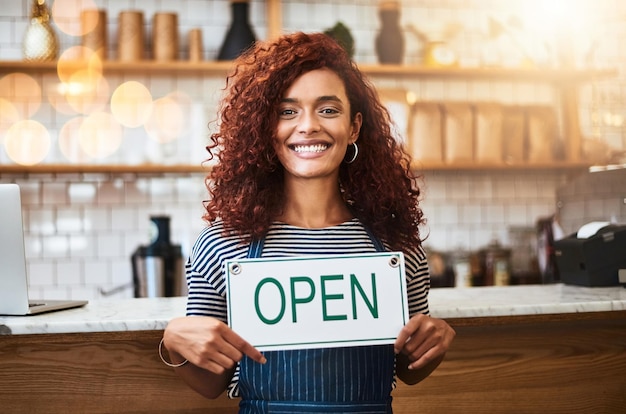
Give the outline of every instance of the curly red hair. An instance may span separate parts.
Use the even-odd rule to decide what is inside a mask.
[[[355,216],[377,236],[396,251],[421,244],[419,227],[424,221],[419,202],[420,191],[411,172],[409,157],[393,136],[390,115],[381,102],[375,88],[363,75],[344,50],[330,37],[322,33],[308,34],[298,32],[267,42],[258,42],[235,61],[235,69],[228,75],[226,89],[220,105],[219,131],[211,135],[211,142],[206,149],[219,161],[206,178],[210,199],[206,201],[204,219],[210,222],[221,218],[227,227],[245,239],[264,237],[271,224],[281,211],[283,198],[283,168],[278,159],[272,144],[278,121],[278,110],[281,99],[290,85],[303,73],[320,68],[330,68],[343,80],[350,104],[352,119],[360,111],[363,121],[358,141],[359,151],[357,158],[352,164],[341,164],[339,185],[345,201]]]

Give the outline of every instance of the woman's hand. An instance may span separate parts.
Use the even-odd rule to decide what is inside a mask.
[[[187,359],[195,365],[213,373],[220,375],[232,368],[242,359],[244,354],[260,363],[265,363],[265,358],[261,353],[222,322],[217,319],[209,317],[184,317],[172,320],[168,325],[164,335],[164,344],[173,359],[176,355],[180,360]]]
[[[208,398],[215,398],[223,393],[231,379],[237,364],[245,355],[260,363],[266,363],[265,358],[262,353],[242,338],[225,324],[217,319],[209,317],[192,316],[173,319],[168,325],[164,333],[164,344],[168,351],[171,363],[178,364],[186,359],[192,364],[186,364],[176,369],[177,373],[196,391]]]
[[[397,369],[399,377],[406,383],[413,384],[418,382],[425,378],[439,365],[449,348],[452,341],[456,334],[454,330],[444,320],[430,317],[423,314],[417,314],[412,317],[399,333],[394,345],[394,349],[398,357]]]

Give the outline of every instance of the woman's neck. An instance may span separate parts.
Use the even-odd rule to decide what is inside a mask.
[[[328,182],[305,182],[299,181],[288,185],[286,183],[285,194],[285,201],[283,207],[283,213],[276,219],[295,226],[306,228],[323,228],[333,226],[348,221],[354,217],[343,200],[339,188],[337,184],[329,185]]]

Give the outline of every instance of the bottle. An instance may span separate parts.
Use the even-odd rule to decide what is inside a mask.
[[[454,286],[459,287],[470,287],[473,285],[472,276],[472,272],[470,258],[470,254],[462,248],[458,248],[452,255],[452,265],[454,273]]]
[[[405,39],[399,23],[400,17],[400,6],[399,1],[394,1],[384,0],[379,3],[379,14],[381,26],[376,38],[376,52],[380,63],[387,64],[398,64],[402,63],[404,53]]]
[[[481,256],[484,273],[484,286],[506,286],[510,284],[510,261],[511,251],[501,246],[497,240],[493,240],[486,248],[481,250]]]
[[[26,30],[22,46],[24,59],[28,61],[51,61],[56,60],[59,48],[58,39],[50,24],[50,13],[44,0],[33,0],[32,4],[30,24]]]
[[[238,57],[241,53],[252,45],[256,41],[256,37],[249,22],[248,16],[249,14],[249,0],[231,0],[232,21],[218,54],[218,60],[232,60]]]
[[[560,282],[560,275],[556,260],[554,245],[555,238],[554,231],[554,216],[538,219],[536,224],[537,236],[537,250],[538,266],[541,274],[542,284],[548,284]]]

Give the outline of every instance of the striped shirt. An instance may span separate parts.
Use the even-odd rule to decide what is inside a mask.
[[[233,234],[224,236],[224,223],[218,220],[201,232],[193,247],[186,265],[186,276],[189,289],[187,311],[187,316],[211,316],[227,323],[226,292],[226,284],[224,264],[225,260],[245,258],[248,252],[249,243],[242,243],[241,238]],[[266,235],[263,251],[263,257],[291,257],[307,255],[371,253],[377,251],[366,230],[359,220],[353,219],[338,225],[321,229],[311,229],[298,227],[279,222],[273,224]],[[424,250],[420,247],[416,249],[404,251],[408,301],[410,316],[419,313],[428,314],[429,271]],[[228,394],[231,398],[239,396],[239,370],[237,369],[228,388]]]

